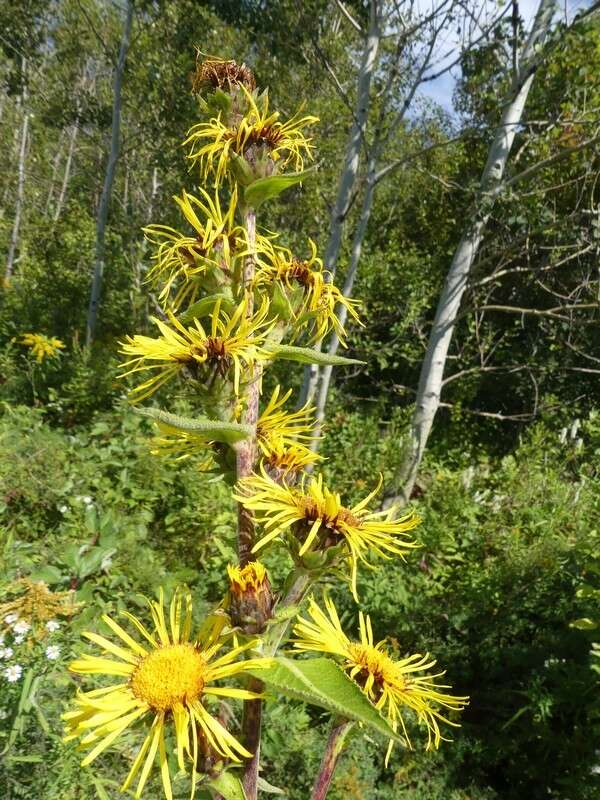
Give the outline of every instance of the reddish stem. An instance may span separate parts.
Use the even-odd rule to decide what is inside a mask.
[[[322,760],[320,769],[314,784],[311,800],[324,800],[327,795],[334,772],[338,762],[339,757],[342,751],[345,739],[349,731],[354,723],[346,720],[338,721],[334,725],[331,731]]]

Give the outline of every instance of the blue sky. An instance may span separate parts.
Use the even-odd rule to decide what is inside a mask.
[[[434,101],[448,111],[452,111],[452,97],[456,81],[460,74],[459,67],[455,67],[439,78],[424,85],[421,95]],[[449,30],[438,47],[438,58],[453,51],[448,57],[448,62],[452,61],[456,56],[459,43],[458,36],[454,30]],[[559,0],[557,6],[561,15],[571,20],[576,12],[589,6],[592,0]],[[539,4],[539,0],[519,0],[519,10],[527,28],[531,25],[535,12]],[[417,4],[424,12],[431,7],[435,0],[417,0]],[[489,3],[489,7],[498,13],[498,6],[494,3]],[[473,8],[480,7],[482,3],[473,1]]]

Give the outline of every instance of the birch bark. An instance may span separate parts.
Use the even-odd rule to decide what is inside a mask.
[[[113,100],[111,140],[110,149],[102,193],[99,204],[96,231],[95,260],[87,318],[86,333],[86,345],[90,347],[95,334],[102,287],[105,262],[105,236],[108,213],[116,167],[119,155],[123,73],[128,50],[133,16],[133,0],[128,0],[125,21],[118,59],[115,70]]]
[[[443,376],[455,324],[469,275],[496,199],[503,189],[503,177],[516,133],[520,124],[539,60],[538,51],[550,29],[556,8],[555,0],[540,0],[530,33],[521,51],[518,70],[513,78],[513,85],[489,150],[486,164],[482,173],[478,195],[473,210],[473,216],[457,247],[440,296],[421,371],[406,456],[399,472],[397,495],[393,500],[407,502],[411,494],[437,411],[440,405]]]
[[[371,101],[371,83],[377,60],[381,37],[379,13],[377,0],[371,0],[369,14],[369,27],[365,38],[361,62],[357,80],[357,95],[353,121],[348,140],[344,163],[338,185],[336,200],[331,214],[330,229],[324,260],[324,266],[334,277],[341,247],[344,223],[348,213],[359,170],[360,158]],[[305,368],[304,380],[299,405],[303,405],[314,398],[319,378],[318,365],[310,365]]]
[[[21,96],[22,121],[19,150],[17,190],[15,209],[15,213],[6,264],[5,279],[7,285],[10,281],[14,272],[15,257],[18,246],[24,194],[25,178],[25,166],[27,146],[29,131],[29,119],[27,83],[27,60],[23,57],[21,62],[23,86]]]

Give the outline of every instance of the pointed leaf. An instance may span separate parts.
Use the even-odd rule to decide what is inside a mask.
[[[290,360],[305,364],[311,364],[341,366],[357,364],[365,364],[366,362],[360,360],[348,358],[336,355],[331,355],[326,352],[318,351],[312,348],[286,345],[270,343],[266,343],[264,348],[270,351],[275,359]]]
[[[280,788],[271,784],[259,775],[257,778],[257,786],[258,790],[269,794],[273,794],[282,796],[286,796],[286,792]]]
[[[182,324],[190,324],[194,319],[203,317],[212,314],[215,305],[220,300],[222,309],[229,312],[235,307],[231,297],[224,294],[213,294],[202,299],[191,305],[182,313],[177,317]]]
[[[195,434],[206,438],[206,441],[218,441],[231,445],[252,435],[252,429],[248,426],[232,422],[225,422],[218,420],[211,420],[207,418],[187,418],[154,408],[146,408],[144,409],[135,409],[136,413],[149,418],[176,431],[181,431]]]
[[[208,785],[215,790],[226,800],[246,800],[246,796],[241,782],[239,778],[231,773],[224,771],[210,781]]]
[[[273,665],[261,670],[247,670],[254,676],[266,684],[267,688],[273,690],[277,694],[282,694],[326,709],[336,715],[349,720],[354,720],[370,726],[388,738],[399,740],[397,735],[355,682],[349,678],[334,661],[326,658],[316,658],[304,660],[294,660],[283,657],[273,659]]]
[[[309,175],[312,170],[306,170],[302,172],[277,175],[258,179],[247,186],[244,192],[244,203],[251,208],[257,208],[264,202],[278,196],[281,192],[290,187],[301,182]]]

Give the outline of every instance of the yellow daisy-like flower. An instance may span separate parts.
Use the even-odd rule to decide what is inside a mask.
[[[37,362],[40,363],[47,357],[56,357],[65,346],[61,340],[55,337],[48,337],[42,334],[30,333],[26,333],[21,336],[20,343],[31,349],[32,355],[36,357]]]
[[[265,152],[273,162],[279,162],[283,169],[289,164],[297,171],[304,169],[304,157],[312,157],[313,146],[303,133],[303,128],[318,121],[317,117],[308,115],[300,118],[299,112],[286,122],[279,122],[279,112],[269,113],[267,92],[256,98],[240,83],[248,104],[248,110],[238,123],[230,127],[223,119],[222,114],[206,123],[199,123],[191,128],[183,144],[190,147],[188,158],[195,164],[199,164],[203,177],[207,178],[210,173],[214,172],[216,188],[221,185],[231,165],[233,155],[244,157],[250,162],[255,161],[257,156]]]
[[[394,520],[395,508],[372,513],[366,507],[382,486],[381,477],[377,487],[365,498],[351,508],[346,508],[341,502],[340,495],[331,491],[325,486],[321,475],[304,482],[297,488],[290,488],[283,479],[281,485],[272,479],[262,465],[260,475],[254,474],[239,481],[234,497],[253,513],[256,522],[264,525],[265,535],[253,546],[254,553],[276,538],[284,531],[294,526],[294,534],[302,543],[299,552],[300,557],[311,549],[326,549],[344,542],[348,546],[351,569],[351,583],[353,595],[357,600],[356,584],[358,561],[370,566],[366,554],[371,550],[386,558],[391,554],[403,557],[406,552],[419,546],[406,532],[419,525],[420,519],[413,510]]]
[[[294,323],[294,339],[303,329],[309,329],[313,340],[321,339],[333,329],[343,345],[346,332],[339,320],[336,311],[341,306],[345,307],[347,312],[358,324],[362,324],[356,309],[360,305],[358,301],[346,298],[336,286],[331,282],[329,273],[323,269],[323,261],[318,257],[315,242],[309,240],[311,254],[307,260],[301,260],[294,257],[289,249],[275,246],[267,240],[262,243],[257,259],[259,266],[255,279],[255,286],[259,289],[265,286],[272,286],[276,281],[287,292]],[[293,292],[298,292],[298,299],[294,297]]]
[[[259,561],[248,563],[244,566],[228,565],[227,570],[230,584],[229,588],[228,601],[232,623],[239,625],[246,634],[254,635],[262,632],[267,620],[271,618],[274,604],[274,598],[266,568]]]
[[[123,680],[113,685],[76,694],[76,709],[63,715],[67,728],[65,740],[80,738],[81,747],[94,746],[81,763],[89,765],[129,727],[142,718],[152,718],[151,726],[122,787],[125,792],[140,772],[135,797],[140,797],[158,752],[160,768],[165,797],[171,800],[172,794],[164,731],[171,725],[175,737],[178,768],[185,771],[186,760],[192,763],[192,795],[195,789],[199,734],[222,756],[235,761],[252,756],[225,727],[206,710],[203,699],[210,696],[255,699],[257,695],[244,689],[212,685],[218,681],[234,677],[248,670],[269,664],[265,659],[235,660],[245,651],[255,645],[254,641],[221,653],[227,640],[222,634],[223,618],[210,620],[198,638],[192,638],[192,606],[190,592],[177,589],[170,606],[167,624],[161,589],[159,602],[149,601],[154,628],[151,632],[132,614],[124,614],[145,640],[142,645],[106,614],[102,619],[120,640],[119,645],[97,633],[85,632],[85,636],[112,658],[85,654],[68,667],[73,673],[114,676]]]
[[[323,459],[302,442],[311,440],[311,434],[317,422],[313,417],[314,408],[307,403],[301,409],[292,412],[286,411],[283,407],[292,394],[292,389],[280,397],[281,387],[277,385],[257,424],[257,441],[263,457],[263,462],[269,470],[284,476],[290,473],[297,473],[309,465]]]
[[[197,455],[204,456],[197,467],[202,471],[210,469],[214,464],[211,447],[213,442],[204,436],[177,429],[158,421],[156,425],[159,432],[152,440],[152,446],[151,453],[158,456],[172,458],[176,461],[184,460]]]
[[[285,446],[293,445],[300,441],[310,441],[312,437],[312,432],[316,424],[313,415],[315,408],[307,403],[301,409],[291,412],[284,410],[283,407],[289,399],[292,393],[291,389],[280,397],[281,387],[277,384],[268,403],[258,419],[257,426],[257,438],[259,446],[264,454],[268,455],[270,451],[269,442],[274,436]]]
[[[273,474],[278,478],[282,478],[297,474],[310,465],[322,460],[322,456],[300,443],[286,445],[274,434],[263,443],[262,449],[264,454],[261,463],[265,466],[269,473]]]
[[[235,211],[237,204],[237,187],[233,190],[228,209],[222,210],[218,194],[213,198],[204,190],[200,189],[202,200],[184,191],[181,197],[174,197],[185,218],[194,230],[197,236],[187,236],[168,226],[162,225],[151,225],[144,228],[145,237],[157,247],[154,263],[148,274],[147,280],[155,285],[163,285],[158,298],[166,304],[174,284],[179,280],[183,281],[173,301],[173,307],[178,308],[187,298],[193,303],[198,287],[197,276],[204,274],[210,267],[217,267],[225,273],[231,272],[233,255],[245,245],[245,230],[235,223]]]
[[[150,378],[132,390],[136,402],[144,400],[186,367],[196,379],[200,377],[199,367],[207,366],[206,380],[214,380],[217,376],[226,377],[233,367],[234,392],[239,393],[239,384],[243,366],[247,367],[259,360],[267,360],[271,355],[261,347],[275,322],[267,320],[269,305],[267,300],[252,317],[247,318],[247,299],[240,303],[231,316],[220,309],[220,300],[215,305],[212,315],[210,330],[206,330],[197,318],[192,327],[184,327],[171,312],[167,312],[171,326],[155,318],[151,318],[160,330],[161,336],[157,338],[136,335],[121,343],[121,352],[135,357],[122,364],[125,370],[120,377],[151,369],[157,371]]]
[[[342,658],[342,668],[359,684],[366,695],[387,718],[393,730],[401,729],[408,747],[412,748],[402,712],[410,709],[427,729],[427,750],[438,747],[443,738],[440,728],[440,722],[456,727],[461,727],[443,715],[442,710],[461,711],[468,703],[469,697],[456,697],[443,691],[451,686],[436,683],[436,679],[444,675],[444,671],[433,674],[425,673],[436,665],[436,661],[428,655],[415,654],[403,659],[396,659],[389,655],[384,640],[375,644],[370,617],[359,611],[360,641],[351,641],[343,631],[335,606],[329,598],[325,600],[326,613],[311,599],[308,612],[311,619],[300,618],[294,629],[296,639],[293,643],[294,648],[300,652],[311,651],[330,654]],[[386,767],[394,743],[391,739],[386,756]]]

